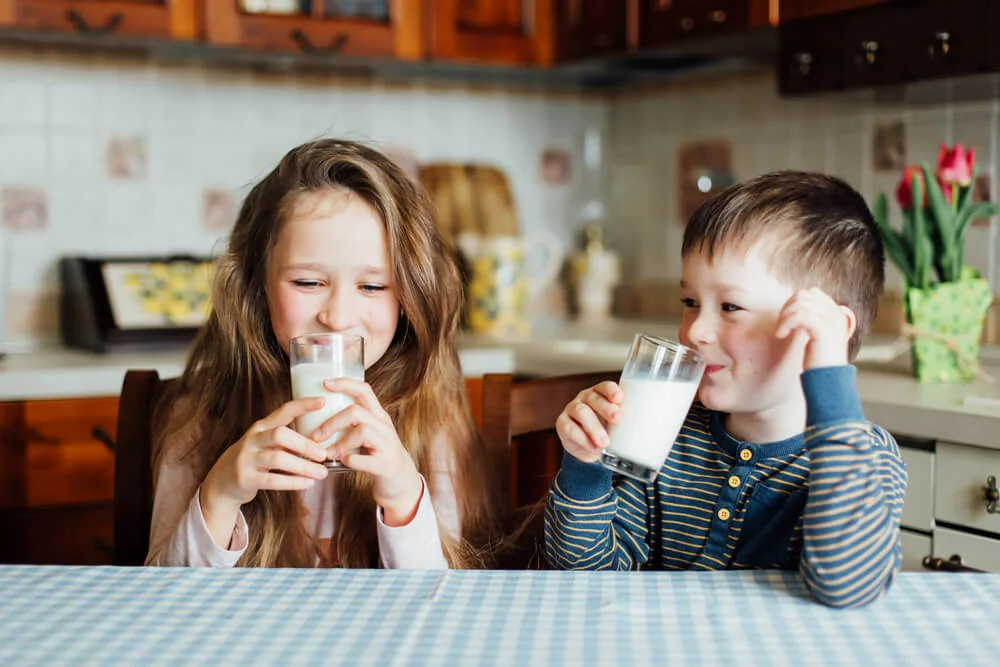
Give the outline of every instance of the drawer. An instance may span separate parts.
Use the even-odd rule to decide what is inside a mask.
[[[63,507],[27,508],[0,510],[0,563],[12,563],[58,565],[107,565],[113,561],[108,550],[113,543],[114,512],[113,503],[107,502],[94,504]]]
[[[31,507],[107,501],[113,498],[114,453],[93,436],[94,428],[101,428],[114,438],[116,427],[118,398],[107,398],[37,401],[25,403],[26,487],[26,504]]]
[[[907,470],[907,486],[902,517],[902,523],[903,527],[926,531],[931,531],[933,527],[934,505],[934,466],[935,456],[934,452],[900,446],[900,451]]]
[[[934,517],[937,522],[946,522],[990,532],[1000,534],[1000,513],[988,513],[985,495],[988,476],[995,476],[1000,484],[1000,451],[963,445],[938,442],[934,470]]]
[[[932,553],[932,541],[929,536],[905,530],[901,530],[901,536],[902,552],[903,556],[902,561],[902,570],[907,571],[923,571],[922,559],[926,556]]]
[[[933,548],[933,553],[935,557],[947,559],[954,555],[960,555],[965,566],[992,572],[1000,572],[1000,540],[983,537],[949,529],[938,528],[934,531]]]

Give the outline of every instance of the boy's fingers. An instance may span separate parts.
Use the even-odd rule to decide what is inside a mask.
[[[570,418],[577,423],[586,435],[586,440],[592,447],[599,448],[608,446],[608,435],[606,430],[597,415],[591,407],[584,403],[577,403],[569,412]]]
[[[614,403],[620,403],[623,397],[620,387],[617,383],[610,381],[604,381],[593,387],[593,392],[601,396],[607,400]]]

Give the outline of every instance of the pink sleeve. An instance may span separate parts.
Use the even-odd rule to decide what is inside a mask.
[[[146,565],[233,567],[244,552],[247,544],[248,529],[244,516],[240,514],[228,548],[223,548],[215,543],[205,522],[200,503],[200,475],[188,458],[177,461],[165,462],[158,466],[154,474],[154,500],[150,533],[150,549],[146,559]]]
[[[377,531],[379,548],[383,566],[388,569],[446,569],[448,565],[442,550],[439,530],[443,529],[452,538],[457,540],[461,533],[461,520],[452,479],[454,468],[450,445],[443,433],[439,433],[432,442],[431,468],[429,475],[433,482],[433,499],[424,478],[423,490],[415,517],[406,526],[390,527],[383,523],[381,507],[377,513]]]

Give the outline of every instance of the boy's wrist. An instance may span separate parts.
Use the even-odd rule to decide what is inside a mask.
[[[850,421],[864,421],[864,415],[856,385],[856,369],[851,364],[816,368],[804,371],[801,377],[802,386],[806,401],[807,413],[807,426]]]
[[[593,500],[608,494],[611,488],[613,477],[613,472],[598,462],[590,463],[581,461],[565,451],[557,481],[560,491],[573,500]]]

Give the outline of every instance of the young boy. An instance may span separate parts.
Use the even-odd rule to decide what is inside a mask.
[[[682,319],[678,338],[707,361],[698,396],[656,480],[650,485],[615,476],[597,462],[608,441],[607,429],[621,418],[622,389],[609,381],[584,391],[568,404],[556,423],[565,454],[545,509],[545,552],[551,566],[567,569],[685,569],[798,568],[815,598],[835,607],[859,606],[877,599],[889,586],[902,562],[899,527],[907,474],[892,435],[865,420],[850,364],[875,316],[884,281],[884,252],[875,223],[862,197],[840,179],[802,172],[778,172],[735,185],[701,206],[686,227],[682,250]]]

